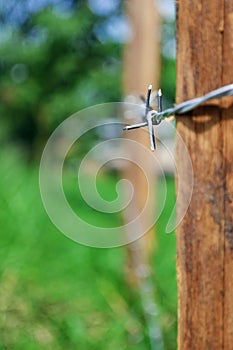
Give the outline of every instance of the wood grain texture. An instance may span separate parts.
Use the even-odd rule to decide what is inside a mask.
[[[177,129],[187,146],[193,163],[194,183],[192,199],[187,214],[177,231],[177,265],[179,302],[178,325],[178,349],[183,350],[218,350],[222,349],[227,350],[233,349],[233,300],[232,296],[233,284],[233,170],[232,162],[233,158],[233,112],[232,107],[222,108],[218,105],[199,107],[188,115],[177,118]],[[233,82],[233,0],[221,0],[211,2],[207,0],[179,0],[177,6],[177,35],[178,39],[177,54],[177,103],[199,96],[223,85]],[[178,172],[188,173],[183,185],[186,188],[189,184],[188,172],[182,160],[182,150],[177,143],[177,158]],[[177,206],[178,214],[182,203],[182,197]]]
[[[233,349],[233,140],[233,107],[223,110],[223,140],[225,181],[225,190],[224,197],[225,195],[224,226],[225,239],[224,252],[224,305],[223,313],[224,317],[223,319],[224,325],[224,349]],[[233,0],[229,1],[225,1],[224,18],[223,54],[223,84],[227,84],[232,83],[233,79]]]

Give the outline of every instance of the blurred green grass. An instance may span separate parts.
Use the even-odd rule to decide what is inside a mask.
[[[0,349],[28,350],[47,349],[59,350],[68,349],[86,350],[91,349],[111,350],[118,349],[149,349],[146,327],[144,323],[138,294],[128,289],[125,272],[126,248],[103,249],[89,248],[73,242],[60,233],[49,220],[41,202],[38,181],[38,165],[26,165],[22,154],[11,149],[5,149],[1,154],[0,199],[0,257],[1,263],[0,278],[1,282],[0,295]],[[175,269],[175,235],[163,233],[166,223],[174,203],[174,189],[173,178],[167,178],[168,194],[165,207],[157,225],[157,244],[153,257],[153,280],[155,288],[155,297],[158,302],[165,346],[166,350],[176,349],[176,301],[177,297]],[[109,218],[96,212],[84,207],[82,214],[85,218],[91,217],[107,225]],[[114,179],[106,174],[103,184],[103,193],[108,194],[114,186]],[[67,192],[71,191],[73,186],[67,186]],[[116,216],[115,223],[120,219]]]

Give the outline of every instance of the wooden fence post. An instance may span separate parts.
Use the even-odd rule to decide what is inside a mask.
[[[177,118],[177,129],[187,146],[193,163],[194,185],[191,203],[186,216],[177,230],[177,261],[179,304],[178,321],[178,342],[180,350],[229,350],[233,349],[233,106],[233,97],[227,97],[222,100],[212,101],[189,114]],[[233,0],[220,0],[216,1],[202,0],[178,0],[177,5],[177,35],[178,39],[177,54],[177,103],[201,95],[219,87],[233,82]],[[176,149],[178,171],[187,175],[186,180],[181,185],[185,189],[189,184],[188,172],[182,157],[182,150],[178,144]],[[182,204],[182,197],[176,207],[178,212]]]

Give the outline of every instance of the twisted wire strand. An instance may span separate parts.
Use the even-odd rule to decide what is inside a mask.
[[[161,112],[158,112],[154,111],[154,120],[153,124],[157,124],[164,119],[172,115],[179,114],[183,114],[190,111],[194,109],[200,105],[212,99],[220,98],[226,96],[233,95],[233,84],[230,84],[217,89],[212,91],[201,97],[195,98],[184,102],[172,108],[169,108]]]

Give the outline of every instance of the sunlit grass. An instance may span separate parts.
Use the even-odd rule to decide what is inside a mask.
[[[57,350],[70,349],[102,349],[106,350],[123,349],[148,349],[145,327],[143,322],[139,299],[127,286],[125,270],[126,252],[125,248],[99,249],[82,246],[68,239],[55,228],[47,216],[41,202],[38,183],[38,165],[26,165],[17,152],[2,152],[1,163],[0,192],[0,219],[1,231],[0,240],[1,278],[0,301],[0,326],[1,330],[0,349],[28,350],[51,349]],[[165,344],[165,349],[176,349],[176,294],[175,271],[175,234],[167,235],[163,233],[167,218],[174,202],[174,192],[173,179],[167,179],[169,194],[165,208],[157,226],[157,245],[153,258],[153,277],[156,298],[159,304]],[[119,222],[119,217],[109,219],[106,215],[102,215],[83,206],[82,215],[107,225],[108,221]],[[110,191],[114,191],[115,179],[107,175],[100,187],[103,195],[111,199]],[[73,186],[66,187],[71,199]],[[75,200],[80,201],[77,191]]]

